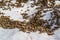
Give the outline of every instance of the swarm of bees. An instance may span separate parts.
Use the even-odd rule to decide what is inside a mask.
[[[0,15],[2,14],[2,16],[0,16],[0,27],[3,27],[3,28],[10,28],[11,30],[12,28],[17,28],[20,29],[20,31],[27,32],[28,31],[28,32],[35,32],[35,31],[40,31],[40,33],[47,32],[48,35],[53,35],[54,34],[54,32],[56,29],[60,28],[59,26],[60,26],[60,15],[59,15],[60,11],[57,8],[54,7],[55,4],[54,2],[55,2],[55,0],[38,0],[38,2],[35,2],[35,0],[33,0],[35,5],[37,5],[41,7],[38,8],[39,9],[36,13],[32,14],[32,18],[29,19],[29,22],[25,22],[25,21],[21,22],[20,21],[16,20],[15,21],[10,19],[10,17],[7,16],[3,16],[4,14],[3,13],[0,13]],[[44,8],[48,8],[49,7],[49,8],[52,8],[54,10],[51,12],[51,19],[47,20],[40,19],[42,17],[46,15],[42,15],[42,12]],[[27,13],[23,13],[21,14],[23,16],[23,19],[28,19],[29,17]],[[17,2],[20,2],[15,4],[19,4],[17,5],[18,8],[18,5],[20,5],[19,3],[22,3],[23,1],[25,4],[28,0],[16,0]],[[58,25],[56,27],[54,27],[54,29],[51,29],[51,27],[53,24]],[[52,4],[48,4],[48,1]],[[45,13],[48,12],[48,10],[47,11],[44,11]],[[48,21],[51,21],[51,23],[49,24],[49,22]],[[53,22],[56,19],[56,22]],[[0,2],[1,4],[2,2]],[[51,11],[51,10],[50,10]],[[53,23],[52,22],[53,22]],[[46,25],[45,25],[46,24]]]

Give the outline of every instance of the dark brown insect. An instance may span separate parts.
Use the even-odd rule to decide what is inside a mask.
[[[17,2],[22,3],[22,2],[25,3],[29,0],[16,0]]]

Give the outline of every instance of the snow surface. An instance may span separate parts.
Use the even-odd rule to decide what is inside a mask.
[[[60,5],[60,1],[55,1],[56,6],[57,5]]]
[[[14,29],[4,29],[0,27],[0,40],[60,40],[60,29],[56,30],[54,35],[50,35],[50,36],[46,34],[48,33],[43,33],[39,34],[38,32],[33,32],[27,33],[20,31],[18,31],[20,30],[16,28]]]

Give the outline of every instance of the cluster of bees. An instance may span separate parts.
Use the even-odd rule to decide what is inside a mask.
[[[59,16],[60,11],[52,7],[53,5],[54,7],[54,4],[55,0],[38,0],[37,4],[35,1],[36,0],[33,0],[35,5],[42,5],[39,9],[38,7],[39,10],[34,14],[32,14],[32,18],[30,18],[29,22],[24,22],[26,21],[21,22],[17,20],[13,21],[15,20],[11,20],[9,16],[2,16],[4,15],[0,16],[0,27],[7,28],[11,28],[9,29],[16,28],[20,29],[20,31],[27,32],[27,31],[30,32],[40,31],[40,33],[47,32],[48,35],[53,35],[55,30],[59,28],[60,24],[60,20],[59,22],[60,18],[60,14]],[[42,14],[41,10],[42,12],[45,7],[49,7],[53,8],[53,12],[51,12],[51,16],[52,15],[50,20],[48,21],[51,21],[50,26],[47,20],[39,19],[45,15],[40,15]],[[30,16],[26,16],[29,14],[24,13],[22,14],[21,14],[25,20],[26,19]],[[22,2],[26,3],[28,0],[15,0],[20,3]],[[55,23],[55,24],[59,26],[57,27],[55,27],[55,28],[51,30],[51,26]],[[52,5],[50,6],[48,6],[48,1],[52,3]],[[55,20],[56,18],[56,22],[52,22],[54,23],[51,22]],[[0,15],[2,14],[4,13],[0,13]],[[54,14],[54,18],[53,16]],[[10,1],[9,0],[9,2],[10,2]],[[1,3],[1,2],[0,1],[0,3]],[[44,8],[43,9],[43,7],[44,7]],[[48,25],[45,25],[46,24]]]
[[[45,15],[40,15],[43,13],[39,10],[38,12],[33,15],[32,14],[32,19],[31,17],[28,23],[27,21],[27,23],[23,21],[24,22],[21,22],[17,20],[16,21],[12,20],[11,20],[9,16],[0,16],[0,27],[12,29],[13,28],[17,28],[21,30],[19,31],[28,32],[26,31],[30,32],[33,32],[40,31],[40,33],[47,32],[48,35],[53,35],[55,30],[59,28],[60,27],[56,27],[52,30],[51,31],[51,26],[48,24],[44,26],[44,24],[48,22],[47,20],[39,19]],[[58,10],[54,10],[53,13],[56,13],[57,11]],[[59,25],[59,23],[57,23],[57,21],[58,19],[56,21],[57,25]],[[2,12],[0,15],[3,14]],[[58,12],[60,12],[59,10]],[[56,16],[58,15],[54,15]],[[52,19],[53,21],[53,18]],[[50,21],[51,21],[51,20],[50,19]],[[56,18],[56,17],[55,17],[55,18]],[[58,16],[57,19],[58,17],[59,18]]]
[[[0,3],[0,8],[5,8],[2,10],[10,9],[10,5],[12,7],[18,7],[16,8],[21,7],[21,4],[20,3],[16,1],[16,3],[12,3],[11,1],[13,0],[1,0]],[[6,5],[7,7],[8,8],[5,7]]]
[[[30,23],[28,24],[28,23],[20,22],[20,21],[13,21],[13,20],[9,19],[9,17],[6,16],[2,16],[0,17],[0,27],[2,27],[6,29],[8,28],[9,29],[17,28],[20,29],[20,31],[27,32],[28,31],[28,32],[35,32],[35,31],[40,31],[41,34],[42,32],[51,32],[51,33],[48,34],[52,34],[52,32],[49,29],[41,26],[38,26],[38,24],[36,22],[37,26],[36,27],[34,23],[32,24]],[[34,25],[33,24],[34,24]]]
[[[1,0],[0,3],[0,8],[9,9],[10,9],[10,6],[15,7],[19,8],[17,7],[23,7],[21,3],[25,3],[29,1],[27,0],[16,0],[16,3],[13,4],[11,1],[13,0]],[[34,4],[36,6],[43,6],[45,8],[49,8],[56,7],[60,7],[60,5],[56,6],[55,4],[55,0],[38,0],[36,3],[36,0],[30,0],[35,2],[31,5],[33,8]],[[7,8],[3,7],[5,6],[9,6]],[[8,5],[5,4],[8,3]]]
[[[36,0],[30,0],[35,2],[33,3],[36,5],[41,5],[49,7],[53,7],[55,4],[55,0],[38,0],[36,3]],[[20,7],[22,5],[19,3],[25,3],[29,0],[16,0],[16,3],[14,4],[10,2],[13,0],[1,0],[0,3],[1,6],[6,6],[5,2],[6,4],[8,1],[9,4],[8,5],[17,6],[15,7]],[[15,4],[16,4],[17,5],[15,5]]]

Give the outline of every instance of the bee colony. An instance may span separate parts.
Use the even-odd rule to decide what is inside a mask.
[[[32,32],[40,31],[40,33],[47,32],[48,35],[53,35],[54,34],[54,32],[56,29],[60,28],[60,16],[59,13],[60,13],[60,10],[58,10],[58,7],[56,7],[56,5],[55,5],[55,0],[39,0],[37,2],[35,0],[31,0],[34,1],[33,6],[40,6],[38,8],[35,8],[39,10],[36,13],[32,14],[32,17],[28,16],[29,13],[23,13],[21,14],[23,16],[23,19],[29,19],[29,21],[27,22],[26,21],[23,21],[23,22],[17,20],[12,20],[12,19],[11,20],[9,16],[4,16],[4,13],[0,13],[0,15],[2,15],[2,16],[0,16],[0,27],[3,27],[3,28],[10,28],[11,30],[12,28],[17,28],[20,29],[20,31],[26,32],[26,31],[31,32],[32,31]],[[28,2],[28,0],[16,0],[16,3],[15,4],[11,4],[9,6],[13,6],[13,5],[18,8],[21,6],[21,3],[25,3]],[[39,19],[45,16],[45,15],[42,15],[43,13],[46,13],[47,14],[46,12],[48,12],[48,11],[52,11],[52,12],[49,13],[51,14],[51,19],[47,20]],[[4,0],[4,2],[2,0],[0,1],[0,6],[4,5],[3,6],[6,6],[5,2],[10,2],[11,0]],[[53,29],[51,29],[51,26],[53,26],[53,24],[58,25],[54,27]],[[49,10],[47,8],[53,8],[51,10]],[[44,9],[47,9],[47,10],[44,10]],[[17,4],[16,6],[15,4]],[[55,23],[54,21],[56,21]],[[49,23],[50,20],[50,23]],[[60,7],[59,7],[60,8]],[[28,10],[29,11],[29,10]],[[53,11],[52,10],[53,10]],[[25,11],[26,12],[26,11]]]

